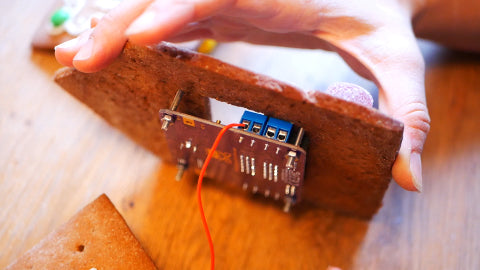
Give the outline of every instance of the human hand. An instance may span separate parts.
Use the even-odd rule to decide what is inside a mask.
[[[73,40],[55,47],[57,60],[64,65],[73,66],[82,72],[93,72],[105,67],[120,53],[127,38],[132,42],[145,45],[155,44],[162,40],[181,41],[202,38],[213,38],[219,41],[245,41],[253,43],[316,49],[335,50],[357,73],[375,82],[379,89],[379,110],[405,123],[404,136],[399,154],[392,169],[393,177],[399,185],[408,190],[422,191],[422,172],[420,155],[429,129],[429,117],[426,105],[424,87],[424,62],[415,40],[411,25],[411,9],[394,1],[379,2],[370,0],[354,1],[292,1],[210,0],[174,0],[170,1],[154,0],[127,0],[96,23],[95,27]]]

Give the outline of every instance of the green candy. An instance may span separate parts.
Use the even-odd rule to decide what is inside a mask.
[[[57,10],[56,10],[52,16],[51,16],[50,20],[54,27],[57,27],[63,24],[70,16],[68,12],[65,9],[61,8]]]

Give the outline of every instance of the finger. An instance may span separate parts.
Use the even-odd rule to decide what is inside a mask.
[[[80,45],[72,43],[66,45],[72,46],[66,50],[62,50],[56,53],[57,58],[64,64],[69,66],[73,66],[79,70],[85,72],[95,72],[106,66],[119,55],[127,39],[124,33],[129,24],[144,11],[145,8],[150,4],[152,0],[128,0],[122,2],[119,6],[111,11],[99,21],[87,40]],[[70,61],[71,54],[75,55]]]
[[[89,29],[75,38],[58,45],[55,48],[55,56],[58,62],[63,65],[73,67],[73,59],[82,46],[88,41],[89,37],[93,30]]]
[[[205,0],[183,1],[167,1],[157,0],[150,5],[127,29],[126,34],[132,42],[144,45],[149,45],[157,43],[170,37],[175,33],[179,31],[189,23],[211,16],[233,5],[234,0]]]
[[[92,28],[96,27],[96,26],[100,20],[100,19],[96,17],[92,17],[90,23],[90,28]]]
[[[421,192],[423,187],[421,156],[426,138],[430,128],[430,119],[426,103],[424,84],[424,62],[412,33],[410,41],[411,52],[398,54],[397,59],[391,59],[391,61],[402,61],[390,69],[386,69],[382,70],[382,74],[378,76],[378,82],[380,86],[379,99],[380,109],[386,112],[394,118],[404,122],[404,127],[403,139],[399,154],[393,166],[392,171],[393,177],[399,185],[408,190],[417,191]]]
[[[394,118],[403,122],[404,126],[403,138],[400,150],[392,169],[392,174],[395,181],[405,189],[413,191],[422,191],[422,169],[420,156],[430,127],[430,120],[426,104],[424,86],[424,62],[409,24],[400,22],[389,27],[384,27],[360,38],[349,40],[329,40],[336,48],[337,52],[346,60],[348,64],[360,74],[374,81],[380,89],[379,100],[380,109]]]
[[[411,74],[404,74],[406,70],[386,75],[382,79],[379,99],[380,109],[388,113],[396,119],[398,119],[404,123],[404,128],[403,139],[399,154],[392,169],[392,173],[393,177],[399,185],[408,190],[417,191],[422,192],[422,174],[421,155],[426,138],[430,128],[430,120],[425,100],[423,62],[416,67],[409,65],[410,71],[417,69],[418,76]]]
[[[92,32],[92,28],[96,27],[100,19],[96,17],[92,17],[90,23],[90,29],[89,29],[75,38],[55,46],[55,54],[57,61],[63,65],[73,67],[73,59],[78,52],[81,48],[88,40]]]

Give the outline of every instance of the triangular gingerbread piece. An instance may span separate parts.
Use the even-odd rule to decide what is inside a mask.
[[[7,268],[7,270],[22,269],[75,269],[88,270],[95,269],[99,270],[110,269],[118,270],[123,269],[157,269],[154,264],[130,230],[125,221],[106,195],[103,194],[94,201],[86,206],[67,222],[49,235]]]

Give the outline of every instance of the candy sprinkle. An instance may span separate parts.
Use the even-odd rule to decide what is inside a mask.
[[[198,46],[197,51],[201,53],[208,54],[212,52],[215,48],[217,46],[217,42],[215,40],[211,39],[206,39],[204,40],[203,40],[199,47]]]
[[[57,10],[56,10],[51,17],[50,20],[54,27],[58,27],[62,25],[65,21],[69,19],[70,15],[69,14],[65,9],[61,8]]]

